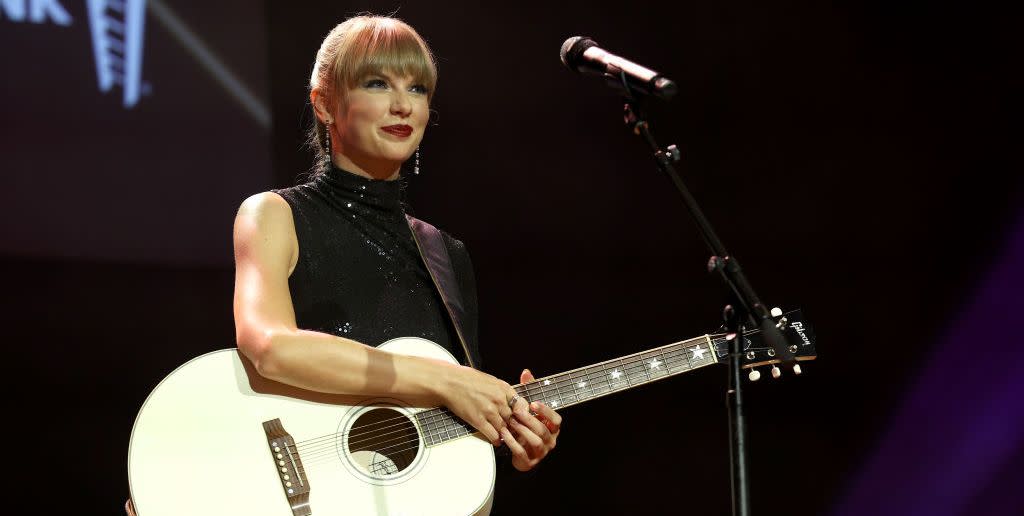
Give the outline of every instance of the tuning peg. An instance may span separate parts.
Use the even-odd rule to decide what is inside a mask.
[[[802,373],[802,370],[799,364],[795,364],[793,367],[793,370],[794,374],[799,375]]]
[[[748,375],[749,380],[753,382],[755,382],[759,380],[761,376],[761,374],[758,370],[754,369],[751,369]]]
[[[783,312],[779,307],[775,307],[770,310],[770,315],[773,317],[777,317],[782,316]]]
[[[777,366],[773,366],[771,370],[772,377],[776,379],[780,378],[782,373],[780,368]]]

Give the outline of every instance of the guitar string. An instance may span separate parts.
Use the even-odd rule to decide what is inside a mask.
[[[416,449],[420,447],[420,443],[418,439],[415,441],[406,441],[414,444],[411,446],[403,447],[396,450],[390,451],[384,456],[391,455],[396,455],[402,453],[402,451],[407,451]],[[336,460],[333,456],[330,461],[318,460],[310,461],[309,464],[312,468],[323,464],[332,463]],[[674,375],[663,375],[638,382],[637,385],[649,383]],[[305,466],[303,466],[301,471],[305,471]],[[395,447],[396,445],[388,446],[388,448]],[[707,365],[711,363],[700,364],[703,365]],[[691,368],[689,371],[697,368]],[[676,373],[682,373],[682,371]],[[463,435],[468,435],[468,433]]]
[[[413,445],[398,450],[390,451],[384,456],[391,455],[396,455],[406,451],[417,450],[420,446],[420,440],[416,439],[393,445],[381,449],[373,450],[379,453],[391,448],[397,447],[403,444],[411,444]],[[688,369],[675,372],[677,373],[663,375],[654,377],[649,377],[636,383],[638,385],[649,383],[683,372],[695,369],[695,366]],[[309,461],[309,466],[316,466],[327,463],[334,462],[334,450],[332,450],[330,461],[323,460],[322,456]],[[469,430],[467,433],[457,437],[462,437],[474,433],[478,433],[474,430]],[[303,465],[300,471],[305,472],[305,460],[302,460]],[[705,366],[711,363],[706,363]]]
[[[574,384],[572,396],[578,396],[575,386],[577,380],[582,379],[586,376],[585,382],[591,379],[589,370],[580,370],[560,380],[538,388],[533,388],[538,383],[542,383],[537,381],[522,385],[521,390],[526,391],[528,398],[536,400],[536,395],[538,391],[551,390],[553,385],[557,392],[556,397],[563,398],[569,396],[560,392],[561,388],[570,383]],[[386,435],[394,432],[379,433],[380,431],[395,427],[406,427],[409,423],[409,418],[405,416],[401,416],[392,418],[369,424],[361,428],[359,434],[368,434],[367,439],[361,440],[351,441],[350,444],[358,443],[379,438],[382,435]],[[421,418],[417,417],[420,421],[422,426],[429,426],[434,423],[439,419],[457,419],[456,415],[446,414],[444,410],[437,413],[432,415],[425,421]],[[295,444],[295,446],[304,448],[299,452],[306,453],[316,448],[310,446],[315,439]],[[317,439],[330,439],[332,443],[326,443],[333,448],[333,443],[337,441],[337,436],[342,435],[343,438],[350,434],[335,433]],[[667,355],[662,355],[667,364],[680,355],[683,354],[681,350],[672,352]],[[394,421],[399,421],[398,423],[383,427],[370,430],[372,426]],[[637,369],[639,366],[639,362],[635,362],[624,369]],[[614,389],[614,381],[610,382],[602,380],[610,389]],[[589,396],[593,396],[595,387],[592,381]],[[547,399],[547,396],[543,396],[540,401]]]
[[[617,359],[613,359],[576,370],[569,373],[561,373],[562,375],[571,374],[575,374],[593,369],[599,366],[605,366],[613,362],[627,359],[647,354],[652,354],[663,353],[669,349],[675,347],[670,353],[681,353],[683,348],[692,345],[693,342],[698,341],[698,345],[704,341],[705,337],[699,337],[666,345],[655,349],[643,351]],[[327,435],[309,439],[296,443],[296,446],[302,446],[317,440],[336,436],[338,434],[327,434]],[[519,385],[514,387],[528,388],[531,386],[542,382],[544,380],[534,380],[534,381]],[[405,416],[400,416],[387,420],[383,420],[372,424],[381,424],[390,421],[396,421],[408,418]],[[565,383],[562,379],[558,383]],[[550,385],[544,387],[549,389]],[[555,385],[553,381],[551,385]]]
[[[376,449],[379,453],[394,447],[414,442],[418,444],[421,440],[417,432],[416,438],[403,441],[401,439],[406,438],[408,434],[407,430],[410,428],[408,418],[403,417],[399,418],[394,418],[405,420],[403,424],[392,426],[401,426],[404,428],[383,434],[377,433],[369,434],[365,439],[350,439],[346,442],[349,448],[354,445],[376,440],[378,441],[376,445],[391,443],[397,440],[399,443]],[[553,385],[557,391],[556,397],[563,398],[574,397],[579,402],[585,399],[596,395],[596,388],[603,382],[608,389],[608,392],[614,392],[614,381],[602,380],[596,383],[590,382],[591,387],[589,393],[582,391],[582,395],[573,387],[574,392],[570,395],[564,394],[560,392],[560,387],[571,382],[575,385],[575,381],[585,378],[584,382],[590,380],[590,370],[580,370],[560,381],[543,387],[550,390]],[[660,375],[650,376],[644,368],[644,378],[640,378],[640,382],[634,383],[637,385],[650,382],[689,370],[693,369],[692,365],[688,363],[687,369],[674,372],[671,372],[673,362],[683,363],[679,356],[686,354],[683,352],[691,350],[679,350],[660,357],[665,360],[667,371]],[[303,460],[310,459],[315,460],[325,452],[330,452],[327,454],[332,456],[337,447],[337,436],[341,434],[341,440],[343,447],[346,443],[345,438],[349,436],[352,432],[345,434],[340,433],[334,435],[333,442],[327,443],[327,447],[319,447],[319,449],[306,447],[299,451]],[[460,424],[458,420],[452,422],[456,427],[451,431],[447,427],[436,432],[428,433],[427,437],[442,437],[442,433],[448,434],[449,439],[452,431],[459,437],[476,432],[476,429],[470,430],[469,424]],[[637,361],[627,367],[621,367],[624,369],[638,369],[642,361]],[[401,435],[392,438],[379,441],[380,437],[400,432]],[[532,390],[528,388],[535,383],[531,381],[531,384],[526,384],[524,390]],[[658,354],[659,353],[650,353],[644,360]],[[468,434],[458,435],[460,428]],[[631,376],[628,372],[623,374],[628,378]],[[639,377],[639,373],[633,373],[633,376]],[[688,362],[688,357],[682,357]],[[635,385],[627,380],[630,385]]]
[[[685,351],[694,351],[690,349],[675,349],[669,354],[664,353],[660,350],[653,350],[636,354],[642,359],[632,361],[628,367],[620,358],[597,365],[605,365],[618,361],[620,366],[627,371],[624,375],[627,383],[630,387],[649,383],[700,367],[710,365],[711,361],[694,367],[690,361],[690,357],[685,357]],[[519,386],[525,391],[540,390],[543,394],[544,390],[551,390],[551,385],[555,386],[557,398],[566,398],[571,397],[561,392],[561,386],[579,379],[586,378],[586,381],[592,381],[590,376],[596,365],[567,373],[563,373],[564,377],[555,383],[535,389],[530,388],[536,386],[537,381]],[[636,368],[647,358],[653,358],[657,359],[659,354],[665,359],[666,369],[662,374],[651,375],[646,369],[639,367],[644,372],[643,379],[636,374],[639,381],[634,384],[630,379],[632,374],[628,371]],[[416,439],[410,440],[382,448],[374,451],[379,452],[400,446],[404,444],[412,444],[412,446],[389,452],[389,454],[396,454],[417,449],[421,446],[421,438],[417,435]],[[591,389],[589,394],[584,391],[577,391],[574,386],[571,396],[575,401],[570,401],[567,407],[599,394],[594,391],[594,384],[591,382]],[[683,362],[679,359],[679,355],[683,355],[683,359],[687,360],[687,368],[672,372],[671,361]],[[614,381],[610,382],[606,379],[600,380],[610,389],[601,395],[615,392]],[[457,435],[460,428],[467,433],[455,437],[460,437],[477,432],[465,426],[460,426],[455,429]],[[315,458],[310,461],[310,465],[315,466],[324,462]],[[439,410],[435,416],[444,414]],[[444,432],[450,434],[449,430],[445,427]],[[430,447],[433,443],[428,443],[426,447]],[[441,437],[440,432],[434,437]],[[395,439],[383,441],[382,443],[395,440]],[[608,371],[606,366],[602,372]],[[305,471],[305,465],[300,470]],[[459,421],[453,421],[456,425]],[[582,392],[582,397],[578,392]],[[713,351],[714,348],[708,350]]]
[[[586,387],[582,387],[578,392],[574,385],[572,394],[565,394],[561,392],[561,388],[570,382],[576,385],[576,380],[580,380],[585,378],[584,383],[591,379],[589,370],[580,370],[564,379],[538,389],[530,389],[534,382],[523,386],[525,391],[534,391],[527,395],[533,399],[537,391],[550,390],[553,385],[558,392],[555,393],[557,398],[567,398],[571,396],[581,400],[586,397],[591,397],[596,395],[596,387],[602,383],[609,388],[609,392],[615,390],[614,382],[603,379],[595,383],[591,381],[590,393],[585,392]],[[366,425],[359,434],[364,434],[368,436],[363,439],[353,439],[348,442],[350,446],[358,443],[362,443],[372,440],[379,440],[380,437],[398,432],[403,432],[403,430],[409,428],[409,418],[401,415],[400,417],[382,421],[383,422],[388,421],[401,420],[402,422],[398,424],[369,431],[364,429],[373,425]],[[677,359],[683,354],[681,350],[677,352],[675,351],[667,355],[660,355],[666,361],[664,362],[669,370],[674,366],[670,364],[674,361],[682,362]],[[334,449],[339,434],[343,439],[355,432],[350,432],[346,434],[340,433],[333,434],[327,437],[333,442],[325,443],[329,449]],[[434,420],[422,425],[427,427],[432,423],[436,423],[438,418],[445,419],[457,419],[455,415],[444,414],[444,412],[440,412],[430,417]],[[308,456],[316,453],[317,449],[304,444],[299,452]],[[639,363],[635,362],[627,367],[623,367],[623,369],[639,369]],[[398,426],[403,427],[397,430],[381,434],[380,431]],[[435,427],[430,430],[438,430],[437,435],[442,432],[451,433],[447,428],[439,429]],[[644,369],[644,376],[648,377],[648,381],[652,381],[656,378],[651,378],[649,374]],[[669,375],[669,373],[664,373],[660,375],[654,375],[658,378],[664,377]],[[451,421],[455,425],[462,426],[459,421]],[[385,440],[378,444],[389,442],[389,440]],[[625,376],[630,377],[630,373],[626,372]],[[634,372],[632,376],[640,376]],[[541,400],[548,399],[545,395]],[[433,436],[433,431],[427,433]],[[584,393],[581,397],[579,392]],[[645,358],[652,358],[650,355]],[[683,371],[677,371],[675,374]]]
[[[404,431],[395,431],[388,434],[400,433],[389,439],[380,440],[385,434],[370,435],[367,439],[349,439],[348,448],[357,443],[363,443],[370,440],[377,440],[374,450],[380,453],[398,453],[409,448],[405,445],[412,444],[412,449],[417,448],[424,439],[429,444],[430,440],[441,437],[452,438],[452,434],[456,437],[461,437],[472,433],[476,433],[476,429],[461,425],[457,422],[453,422],[453,428],[445,428],[440,432],[432,433],[422,437],[417,433],[410,440],[408,431],[410,427],[406,426]],[[312,462],[317,462],[321,456],[334,456],[337,451],[336,440],[328,446],[315,451],[306,451],[299,453],[303,459]],[[640,379],[637,385],[652,382],[671,375],[664,374]],[[573,396],[580,402],[587,398],[599,394],[592,388],[590,393],[583,392],[582,396],[574,393]],[[344,435],[341,442],[343,450],[346,444]],[[393,450],[395,447],[404,447],[400,450]],[[582,378],[582,374],[576,378]],[[610,383],[604,382],[611,387]]]
[[[573,383],[584,375],[588,376],[588,381],[591,370],[602,365],[604,366],[602,373],[606,371],[608,365],[617,360],[621,362],[622,359],[615,359],[604,362],[585,368],[568,373],[563,373],[566,377],[560,379],[555,382],[551,382],[547,385],[539,385],[545,380],[537,380],[524,384],[515,387],[518,394],[527,394],[528,399],[535,399],[535,395],[537,391],[542,391],[554,388],[559,390],[570,382]],[[663,354],[663,359],[674,355],[678,355],[691,350],[678,347],[665,354],[666,349],[675,345],[671,344],[666,346],[631,355],[631,357],[642,356],[647,353],[648,358],[653,355]],[[437,412],[428,416],[431,420],[425,420],[419,415],[428,413],[428,411],[423,411],[415,415],[424,426],[429,424],[436,423],[438,419],[447,419],[446,414],[438,408],[428,410]],[[340,433],[326,435],[300,442],[295,444],[296,447],[307,447],[319,441],[326,440],[335,440]],[[365,429],[379,424],[398,422],[397,425],[404,425],[408,418],[405,414],[366,425]],[[636,359],[627,366],[620,364],[624,368],[636,368],[645,358],[638,361]],[[694,340],[703,340],[703,337],[689,340],[682,343],[691,342]],[[565,396],[560,393],[555,397],[560,397]],[[383,427],[376,430],[382,430],[389,427]],[[520,392],[521,389],[526,392]]]

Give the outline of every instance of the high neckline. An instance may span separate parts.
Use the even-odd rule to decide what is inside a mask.
[[[361,211],[365,210],[380,211],[395,213],[404,213],[401,199],[403,187],[403,180],[400,176],[393,180],[384,180],[368,178],[340,168],[332,163],[330,168],[315,177],[314,182],[321,186],[333,196],[341,200],[344,207]]]

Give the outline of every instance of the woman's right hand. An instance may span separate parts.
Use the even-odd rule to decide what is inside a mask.
[[[464,421],[477,429],[495,446],[500,446],[502,441],[500,435],[512,414],[508,401],[516,394],[509,383],[467,366],[457,366],[454,371],[446,372],[441,394],[445,406]]]

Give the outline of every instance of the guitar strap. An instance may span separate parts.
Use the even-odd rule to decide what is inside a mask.
[[[407,214],[407,220],[420,254],[451,319],[459,340],[462,344],[469,366],[479,368],[480,361],[475,340],[475,332],[466,332],[470,323],[475,326],[475,322],[466,320],[472,315],[467,313],[467,307],[464,302],[465,298],[452,261],[447,240],[441,232],[432,225]],[[470,294],[475,298],[475,292]]]

